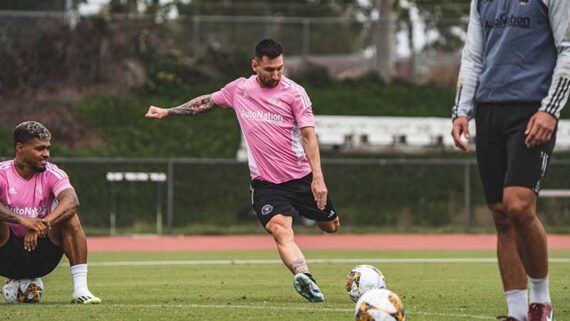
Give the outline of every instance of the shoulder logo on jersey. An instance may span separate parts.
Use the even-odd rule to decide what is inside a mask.
[[[274,207],[272,205],[268,204],[267,204],[263,206],[261,211],[262,215],[266,215],[270,214],[273,210]]]
[[[245,89],[242,94],[242,96],[244,99],[248,99],[249,97],[248,93]]]
[[[15,188],[14,187],[10,187],[9,189],[9,193],[10,195],[14,195],[18,193],[17,192]]]

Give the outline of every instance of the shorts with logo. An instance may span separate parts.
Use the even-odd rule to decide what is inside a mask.
[[[251,190],[253,207],[261,224],[265,227],[272,217],[279,214],[293,217],[297,214],[316,221],[333,221],[337,216],[336,211],[332,202],[328,196],[324,210],[318,209],[311,189],[312,177],[312,173],[302,178],[285,182],[279,184],[275,184],[256,179],[251,182]]]
[[[28,279],[40,277],[47,275],[55,269],[61,260],[63,253],[62,248],[57,246],[50,241],[48,237],[38,238],[37,242],[37,246],[33,251],[29,252],[24,249],[24,238],[16,237],[10,229],[10,235],[6,244],[0,248],[0,275],[7,278],[16,279]]]
[[[517,186],[526,187],[532,190],[538,195],[545,177],[555,143],[556,137],[556,129],[551,140],[545,144],[528,149],[525,144],[526,137],[525,133],[529,120],[539,109],[541,103],[506,103],[502,104],[488,103],[481,103],[476,106],[476,152],[479,171],[487,203],[491,204],[503,202],[503,188]]]

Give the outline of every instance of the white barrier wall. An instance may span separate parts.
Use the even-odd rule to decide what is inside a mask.
[[[317,115],[316,120],[316,132],[321,150],[334,150],[346,152],[382,152],[423,153],[438,150],[456,150],[451,134],[452,123],[450,118],[424,117],[384,117],[362,116],[335,116]],[[570,150],[570,120],[561,120],[558,127],[556,150]],[[470,131],[471,137],[469,144],[473,150],[476,133],[474,119],[470,123]],[[237,159],[247,159],[243,138]]]

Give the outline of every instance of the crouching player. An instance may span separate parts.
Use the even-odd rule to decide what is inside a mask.
[[[69,259],[74,287],[71,302],[79,304],[100,304],[101,300],[90,292],[87,285],[87,244],[85,235],[76,212],[79,206],[78,198],[65,172],[49,162],[51,133],[42,124],[32,121],[20,123],[14,130],[15,159],[0,163],[0,275],[12,279],[31,279],[47,275],[56,268],[64,254]],[[55,198],[58,204],[52,207]]]

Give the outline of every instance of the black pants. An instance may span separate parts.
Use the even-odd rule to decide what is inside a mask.
[[[336,211],[331,200],[327,196],[327,202],[324,210],[320,210],[317,206],[311,190],[312,173],[302,178],[286,182],[279,184],[275,184],[260,180],[252,180],[251,185],[252,201],[254,209],[260,222],[264,227],[270,220],[274,216],[280,214],[287,216],[295,216],[296,211],[300,215],[316,221],[333,221],[337,216]]]
[[[19,238],[13,235],[10,229],[10,235],[6,244],[0,248],[0,275],[12,279],[31,279],[44,276],[48,274],[54,270],[60,262],[63,255],[63,250],[51,242],[47,236],[43,238],[38,238],[38,245],[33,251],[29,252],[24,249],[23,238]]]
[[[541,103],[510,103],[508,104],[478,104],[476,110],[476,152],[479,171],[482,182],[487,203],[490,204],[502,202],[503,198],[503,188],[511,186],[518,186],[527,187],[532,190],[538,195],[540,190],[550,161],[550,157],[555,146],[556,130],[550,141],[545,144],[528,149],[525,144],[525,133],[529,120],[539,109]]]

